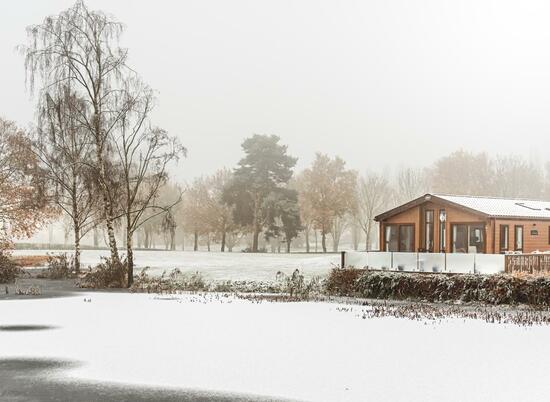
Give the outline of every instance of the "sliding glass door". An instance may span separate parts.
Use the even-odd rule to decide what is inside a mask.
[[[415,246],[415,228],[413,224],[391,224],[385,226],[385,237],[384,241],[385,251],[398,252],[414,252]]]
[[[452,224],[452,253],[485,253],[485,229],[483,224]]]

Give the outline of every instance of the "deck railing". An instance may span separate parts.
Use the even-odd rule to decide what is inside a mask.
[[[546,274],[550,273],[550,254],[510,254],[505,256],[505,273],[516,273],[539,274]]]
[[[505,271],[505,256],[500,254],[450,253],[418,253],[396,252],[363,252],[347,251],[343,254],[341,266],[346,267],[365,268],[400,271],[417,272],[437,272],[460,273],[470,273],[493,274],[500,273]]]

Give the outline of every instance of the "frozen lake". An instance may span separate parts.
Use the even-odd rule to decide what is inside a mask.
[[[493,324],[467,319],[440,319],[436,321],[398,319],[393,317],[361,319],[361,311],[367,307],[320,303],[253,303],[214,294],[205,297],[192,295],[166,296],[114,293],[84,292],[74,297],[0,301],[0,325],[29,329],[16,331],[0,331],[0,400],[2,400],[2,362],[6,359],[44,359],[76,363],[59,371],[46,371],[45,386],[62,391],[64,398],[47,400],[74,400],[67,397],[66,390],[96,384],[101,393],[110,384],[131,388],[125,384],[185,390],[211,391],[264,396],[279,400],[285,398],[306,401],[353,402],[376,401],[474,402],[497,401],[548,401],[548,369],[550,365],[550,326],[523,327]],[[29,376],[22,383],[40,381],[40,376]],[[8,391],[19,392],[19,388],[7,383]],[[263,400],[258,396],[247,401]]]
[[[290,274],[296,269],[302,271],[306,277],[326,275],[332,267],[337,266],[340,262],[340,254],[305,254],[246,253],[236,252],[232,253],[210,252],[143,250],[137,250],[135,254],[135,263],[137,268],[151,267],[149,273],[153,275],[160,275],[164,271],[168,272],[175,268],[179,269],[183,272],[200,272],[209,280],[248,280],[265,281],[274,280],[278,271]],[[100,257],[107,257],[109,254],[108,250],[83,250],[81,259],[83,266],[94,265],[100,262]],[[65,250],[15,250],[14,255],[39,255],[66,253],[71,253]]]

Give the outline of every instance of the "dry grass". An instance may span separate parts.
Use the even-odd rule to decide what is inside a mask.
[[[43,267],[47,265],[48,261],[48,255],[37,255],[33,256],[15,256],[11,258],[18,266],[23,268],[36,267]]]

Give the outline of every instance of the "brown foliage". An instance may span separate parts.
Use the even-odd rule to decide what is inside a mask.
[[[5,249],[11,246],[14,238],[30,237],[40,226],[43,221],[53,215],[53,210],[48,207],[47,199],[44,192],[44,187],[38,167],[37,160],[31,148],[31,142],[25,133],[12,122],[0,119],[0,226],[0,249]]]
[[[49,260],[49,256],[43,255],[37,255],[33,256],[16,256],[12,257],[13,261],[20,267],[38,267],[45,266]]]

